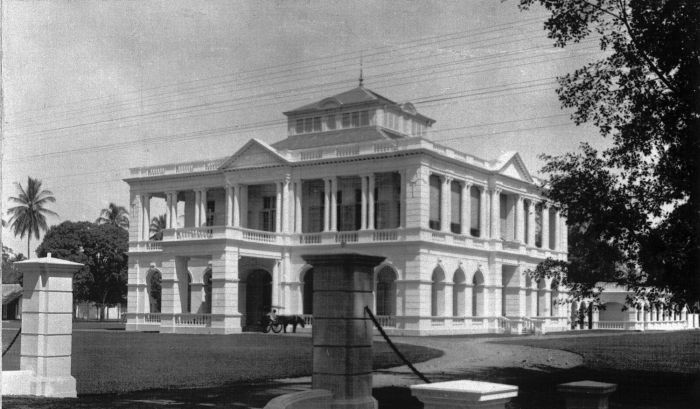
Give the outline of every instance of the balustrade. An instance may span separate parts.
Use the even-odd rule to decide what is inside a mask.
[[[196,314],[185,313],[181,314],[174,314],[174,325],[182,327],[209,327],[211,324],[211,314]]]

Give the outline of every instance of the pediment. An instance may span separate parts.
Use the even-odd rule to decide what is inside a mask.
[[[504,161],[498,169],[498,173],[512,178],[524,181],[530,183],[534,183],[533,179],[526,167],[519,154],[514,152],[511,157]]]
[[[279,166],[287,164],[287,160],[277,152],[270,146],[263,142],[256,139],[252,139],[227,160],[219,169],[223,170],[228,169],[256,168],[261,167]]]
[[[322,109],[326,109],[337,108],[341,106],[341,103],[336,98],[330,97],[323,100],[319,103],[319,108]]]

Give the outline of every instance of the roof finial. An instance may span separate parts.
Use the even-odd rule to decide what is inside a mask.
[[[360,63],[360,69],[359,86],[362,87],[363,85],[363,54],[361,50]]]

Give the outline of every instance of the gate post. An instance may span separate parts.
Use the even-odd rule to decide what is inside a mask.
[[[314,268],[313,294],[314,322],[312,328],[313,332],[313,368],[312,385],[313,389],[324,389],[333,393],[332,408],[355,409],[377,409],[377,402],[372,396],[372,340],[373,332],[372,323],[364,312],[364,306],[372,306],[373,282],[373,268],[384,260],[384,257],[353,254],[332,254],[330,255],[302,255],[303,259]]]
[[[44,258],[32,259],[14,263],[24,277],[24,291],[23,295],[20,370],[31,371],[32,375],[29,381],[29,391],[31,395],[50,397],[76,397],[76,379],[71,375],[72,333],[72,312],[73,299],[72,288],[73,274],[81,268],[82,264],[59,259],[52,259],[50,253]]]

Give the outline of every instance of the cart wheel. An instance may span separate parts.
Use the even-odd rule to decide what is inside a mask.
[[[271,324],[271,328],[274,333],[278,333],[282,331],[283,327],[281,323],[276,322],[276,323]]]

